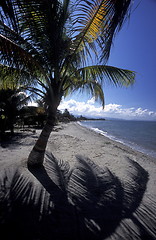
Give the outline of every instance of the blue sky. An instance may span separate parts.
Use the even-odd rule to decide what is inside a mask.
[[[136,82],[131,88],[118,88],[108,85],[104,88],[105,98],[105,110],[103,111],[101,106],[95,103],[93,99],[88,98],[85,94],[81,95],[72,95],[61,102],[59,109],[69,108],[67,109],[74,114],[80,114],[93,117],[110,117],[130,119],[156,120],[156,0],[134,0],[133,11],[129,19],[125,24],[114,40],[108,65],[110,65],[135,71],[137,73],[136,78]]]

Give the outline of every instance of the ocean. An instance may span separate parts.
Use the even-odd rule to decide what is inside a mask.
[[[126,145],[130,147],[135,150],[139,151],[148,155],[156,158],[156,122],[148,121],[139,121],[117,120],[87,120],[85,121],[81,121],[80,123],[81,125],[91,129],[113,140],[117,141]]]

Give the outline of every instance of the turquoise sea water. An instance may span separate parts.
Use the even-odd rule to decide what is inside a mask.
[[[134,149],[144,153],[153,157],[156,157],[156,122],[144,121],[138,121],[116,120],[104,120],[106,121],[101,120],[95,121],[96,120],[91,121],[87,120],[88,121],[81,121],[81,125],[86,127],[88,128],[92,128],[93,130],[98,132],[108,137],[113,140],[120,142]]]

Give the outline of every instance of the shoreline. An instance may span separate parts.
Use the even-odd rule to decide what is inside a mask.
[[[150,127],[152,126],[148,124],[147,123],[149,122],[145,121],[130,121],[121,120],[111,121],[116,123],[115,124],[106,124],[106,122],[102,122],[105,124],[98,124],[96,121],[95,125],[93,121],[89,122],[89,124],[86,124],[87,121],[80,121],[77,123],[88,128],[90,128],[104,136],[107,137],[112,140],[118,142],[131,148],[132,149],[142,153],[149,156],[149,157],[156,158],[156,152],[154,138],[154,134],[153,136],[148,134],[148,131],[151,131]],[[121,134],[119,129],[118,130],[118,125],[117,123],[119,123],[119,128],[123,126],[121,126],[122,121],[123,121],[124,125],[123,130],[121,129]],[[146,124],[143,129],[143,125],[141,124],[141,127],[139,127],[138,122],[142,123],[144,122],[146,123]],[[126,123],[128,122],[135,123],[136,125],[130,125]],[[136,126],[137,126],[139,134],[136,133]],[[135,132],[132,128],[132,126],[135,130]],[[117,131],[114,129],[117,128]],[[152,123],[156,123],[156,122],[152,122]],[[150,140],[153,139],[152,141]]]
[[[127,157],[138,163],[150,173],[151,177],[156,184],[156,158],[150,156],[136,150],[124,144],[113,140],[105,136],[98,133],[93,130],[80,125],[76,122],[71,122],[69,123],[62,123],[57,125],[54,129],[50,136],[47,147],[47,151],[52,153],[57,159],[67,161],[73,167],[76,161],[76,155],[81,155],[89,158],[101,167],[106,166],[111,168],[115,173],[119,167],[119,174],[120,172],[120,165],[124,164],[125,160],[123,160]],[[6,143],[5,147],[0,147],[0,165],[10,165],[18,163],[22,161],[27,158],[31,150],[41,131],[42,130],[37,130],[33,133],[32,131],[19,133],[20,135],[15,137],[11,143]],[[116,167],[113,166],[116,164]],[[152,185],[154,187],[153,182]],[[156,186],[155,191],[156,193]]]
[[[133,144],[127,141],[127,142],[123,140],[119,139],[114,136],[107,134],[107,131],[106,133],[102,130],[98,129],[100,128],[91,127],[87,126],[89,127],[83,125],[82,123],[81,125],[81,121],[76,122],[81,126],[93,131],[113,141],[119,143],[123,144],[125,146],[129,147],[130,149],[143,154],[146,155],[151,158],[156,160],[156,152],[155,152],[152,154],[148,153],[150,152],[149,148],[148,150],[139,145],[135,146],[137,144]]]
[[[107,213],[102,222],[95,222],[95,228],[99,223],[98,231],[103,228],[103,231],[111,226],[112,216],[111,209],[116,209],[114,201],[118,203],[117,196],[119,199],[119,204],[120,218],[117,220],[115,229],[110,231],[112,236],[100,239],[113,240],[117,240],[124,239],[129,240],[136,236],[138,240],[144,240],[148,239],[152,240],[156,240],[156,233],[155,229],[156,223],[156,216],[155,212],[156,206],[156,159],[134,150],[118,142],[112,140],[92,130],[82,126],[77,123],[71,122],[67,124],[60,124],[56,126],[50,136],[47,147],[47,152],[51,152],[60,164],[67,162],[70,167],[74,172],[73,179],[76,186],[76,192],[72,192],[73,194],[79,192],[79,187],[85,190],[85,182],[75,182],[89,171],[93,176],[86,175],[84,179],[85,181],[89,181],[86,186],[92,186],[92,185],[96,179],[101,179],[102,186],[113,187],[105,193],[105,188],[99,186],[99,190],[104,192],[104,198],[110,209],[108,213],[104,204],[103,214]],[[41,130],[37,130],[36,133],[31,132],[23,133],[9,144],[4,148],[0,147],[0,179],[2,178],[6,170],[10,174],[9,169],[17,168],[19,166],[23,166],[20,171],[21,171],[21,177],[26,176],[26,179],[31,179],[37,187],[39,189],[40,184],[36,178],[35,179],[23,164],[23,160],[26,159],[34,144]],[[90,226],[94,225],[92,219],[93,215],[87,220],[90,221]],[[98,199],[96,191],[93,191],[92,196]],[[44,164],[45,170],[48,163],[46,156]],[[40,186],[46,191],[47,181],[45,184]],[[101,211],[99,208],[97,217],[102,217],[98,215]],[[73,189],[74,185],[73,184],[69,190]],[[38,175],[41,179],[43,182],[43,177]],[[83,206],[83,200],[79,207]],[[50,173],[47,168],[47,174],[51,174]],[[83,193],[80,199],[81,201],[83,198]],[[77,201],[77,205],[81,202]],[[91,239],[87,237],[83,239]],[[70,199],[71,203],[74,200]],[[101,204],[96,206],[101,207]],[[88,215],[90,211],[88,208]],[[134,218],[137,220],[133,222]],[[47,193],[49,195],[49,189]],[[86,210],[87,205],[85,205]]]
[[[57,125],[56,131],[52,132],[51,136],[48,143],[47,150],[53,154],[58,159],[67,161],[70,163],[71,167],[75,164],[76,160],[76,155],[81,155],[89,158],[97,164],[102,167],[104,166],[109,167],[112,171],[118,175],[122,174],[121,168],[125,165],[125,158],[129,158],[141,165],[151,176],[150,181],[148,185],[152,184],[151,188],[155,189],[156,194],[156,182],[156,158],[147,155],[141,152],[134,150],[128,146],[113,140],[94,131],[78,124],[79,123],[74,123],[70,122],[72,123]]]
[[[101,161],[97,159],[98,155],[101,160],[101,155],[109,157],[107,159],[109,160],[113,154],[116,159],[116,152],[118,149],[123,158],[125,154],[125,156],[131,157],[135,160],[146,165],[146,161],[150,163],[150,162],[156,165],[156,158],[146,154],[131,147],[121,142],[119,142],[93,130],[93,129],[83,126],[77,122],[71,122],[69,123],[60,123],[54,127],[54,129],[50,135],[47,147],[47,151],[51,152],[55,155],[60,159],[67,157],[66,161],[72,162],[77,154],[84,155],[94,159],[95,161],[99,162]],[[15,137],[12,142],[6,142],[3,147],[0,145],[0,163],[11,163],[18,162],[22,159],[26,158],[31,150],[41,131],[42,130],[36,130],[35,132],[27,130],[26,132],[22,132],[18,131]],[[76,149],[71,152],[71,147]],[[107,166],[107,161],[102,160]],[[82,150],[82,154],[79,150],[80,147]],[[97,143],[96,145],[95,141],[93,137],[96,139]],[[84,147],[83,143],[87,143]],[[91,151],[87,150],[91,148]],[[110,149],[112,150],[109,152]],[[76,145],[73,144],[76,143]],[[95,152],[95,154],[92,153]]]

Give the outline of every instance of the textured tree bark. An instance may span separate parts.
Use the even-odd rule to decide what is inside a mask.
[[[43,129],[39,137],[30,153],[28,157],[27,163],[28,167],[38,167],[43,165],[44,157],[45,152],[48,140],[53,128],[54,124],[55,124],[55,120],[52,120],[54,121],[48,119],[48,120]]]
[[[57,108],[59,104],[58,101],[53,107],[49,107],[48,112],[49,112],[46,124],[45,125],[43,128],[41,133],[33,148],[30,153],[28,157],[27,163],[28,167],[39,167],[43,165],[44,157],[45,152],[48,140],[54,126],[56,121],[56,116]]]
[[[44,157],[45,152],[49,137],[55,124],[56,120],[56,115],[57,109],[60,103],[62,96],[63,95],[59,91],[59,86],[54,80],[52,87],[53,90],[56,90],[54,91],[50,92],[47,92],[47,98],[49,101],[47,102],[49,106],[47,112],[48,110],[48,116],[47,121],[39,137],[29,155],[28,158],[27,162],[28,168],[31,167],[39,167],[43,165]]]

